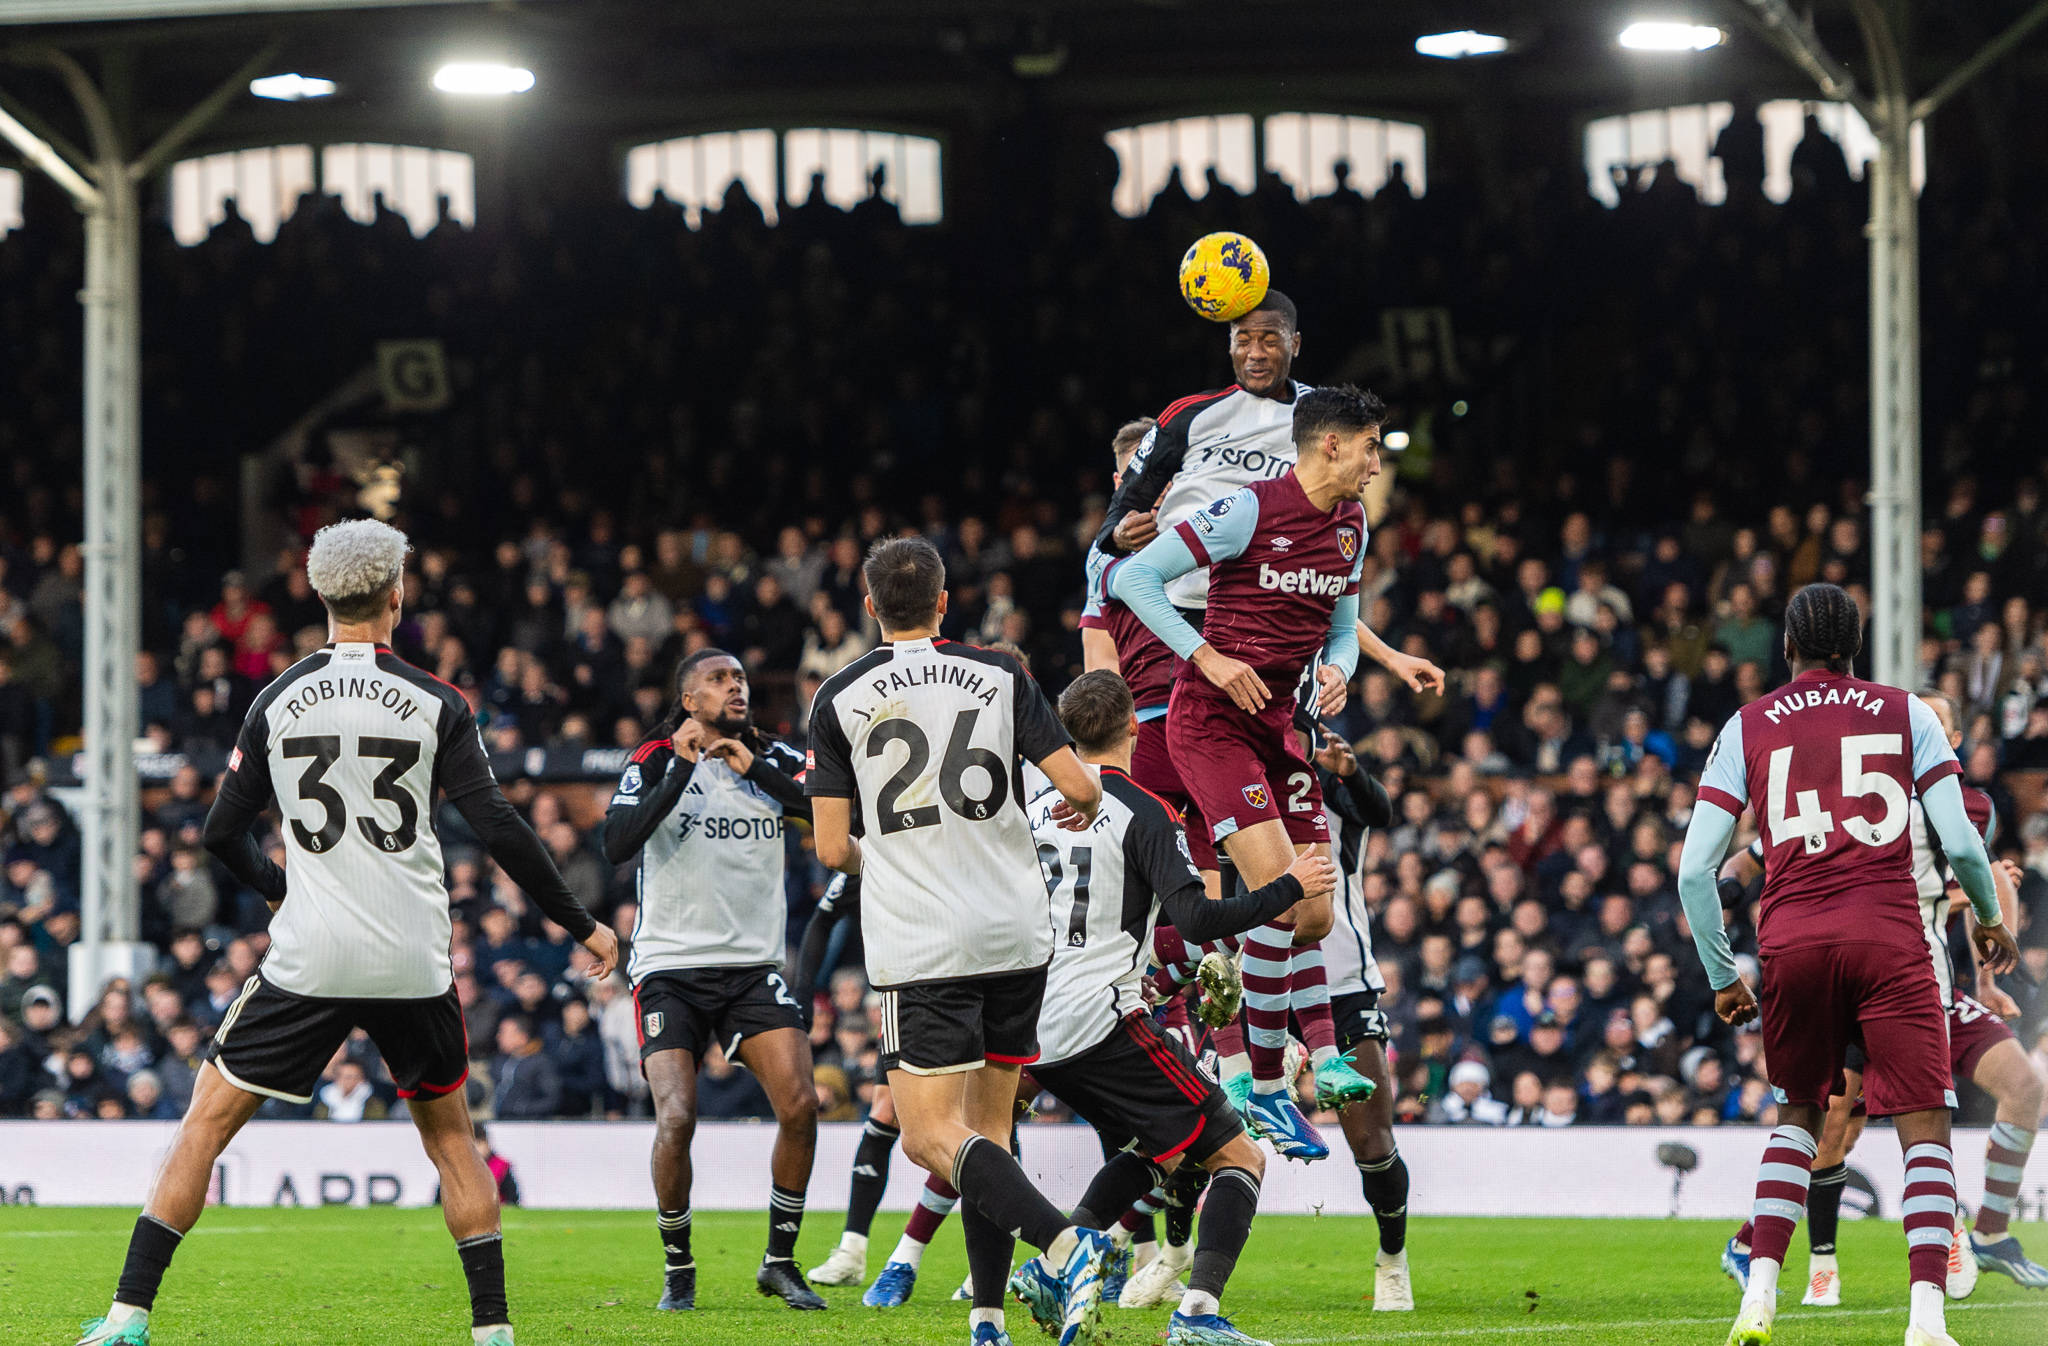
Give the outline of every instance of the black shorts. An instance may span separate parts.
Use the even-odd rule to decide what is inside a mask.
[[[641,1059],[666,1050],[684,1050],[701,1061],[709,1044],[717,1042],[729,1058],[745,1038],[780,1028],[805,1030],[801,1010],[778,969],[768,965],[736,967],[709,967],[660,970],[648,974],[634,988]]]
[[[1368,990],[1335,996],[1330,1003],[1339,1050],[1347,1052],[1359,1042],[1372,1041],[1384,1044],[1389,1041],[1390,1031],[1386,1015],[1378,1007],[1378,992]]]
[[[939,1075],[974,1069],[987,1062],[1023,1066],[1038,1060],[1037,1026],[1046,986],[1047,968],[1039,968],[909,985],[880,992],[880,1070],[902,1069],[912,1074]]]
[[[443,1096],[461,1088],[469,1073],[466,1029],[455,990],[424,999],[323,998],[297,995],[267,983],[259,973],[250,978],[216,1033],[208,1055],[227,1082],[247,1091],[301,1104],[309,1102],[327,1065],[355,1028],[364,1029],[378,1050],[402,1098]]]
[[[1242,1122],[1217,1083],[1202,1071],[1177,1037],[1163,1032],[1144,1014],[1127,1015],[1104,1043],[1057,1064],[1033,1066],[1035,1080],[1099,1132],[1107,1152],[1130,1148],[1159,1161],[1184,1152],[1192,1162],[1202,1163],[1244,1131]]]

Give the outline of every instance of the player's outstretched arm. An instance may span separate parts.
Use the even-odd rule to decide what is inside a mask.
[[[1395,649],[1363,622],[1359,620],[1355,627],[1355,638],[1360,652],[1399,678],[1415,692],[1432,691],[1441,696],[1445,687],[1445,671],[1428,659],[1406,654]]]
[[[1112,593],[1129,607],[1176,655],[1189,659],[1204,642],[1199,632],[1181,617],[1166,594],[1167,583],[1200,568],[1204,563],[1177,531],[1157,539],[1118,567],[1110,579]]]
[[[1104,628],[1084,626],[1081,631],[1084,660],[1084,671],[1093,672],[1101,669],[1121,676],[1120,657],[1115,641]]]

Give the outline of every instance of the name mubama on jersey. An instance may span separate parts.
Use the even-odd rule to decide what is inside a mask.
[[[1234,384],[1225,389],[1184,398],[1165,409],[1136,451],[1119,494],[1119,501],[1140,512],[1157,504],[1157,526],[1162,533],[1193,516],[1214,501],[1256,481],[1282,477],[1296,465],[1298,454],[1292,435],[1294,400],[1311,387],[1294,381],[1286,400],[1257,396]],[[1168,596],[1179,608],[1205,607],[1210,575],[1199,569],[1168,584]]]
[[[712,966],[780,965],[784,954],[786,921],[784,807],[757,784],[736,772],[724,760],[703,754],[693,766],[679,758],[666,741],[643,744],[623,772],[611,805],[630,805],[653,790],[673,770],[690,770],[687,786],[643,846],[636,886],[639,913],[632,940],[627,976],[636,984],[655,971]],[[758,754],[766,768],[794,777],[804,768],[801,754],[786,744],[769,741]]]
[[[496,785],[472,713],[460,693],[378,645],[347,643],[328,646],[292,666],[258,696],[247,717],[220,790],[254,812],[276,801],[283,818],[288,896],[270,925],[271,946],[263,965],[264,980],[292,994],[343,998],[425,998],[443,994],[451,983],[451,920],[442,851],[431,819],[436,788],[452,799]]]
[[[1044,966],[1052,938],[1035,845],[1025,815],[1020,761],[1039,762],[1070,743],[1041,689],[1011,656],[959,643],[926,639],[884,644],[825,681],[814,700],[806,793],[855,800],[855,815],[864,820],[862,926],[869,980],[878,989]]]
[[[1053,1065],[1101,1045],[1126,1015],[1143,1010],[1142,975],[1163,900],[1183,892],[1203,898],[1203,882],[1191,859],[1184,832],[1168,807],[1113,766],[1099,770],[1104,799],[1094,823],[1084,832],[1063,831],[1050,817],[1061,796],[1050,787],[1035,795],[1028,810],[1050,909],[1054,949],[1038,1028],[1041,1064]]]

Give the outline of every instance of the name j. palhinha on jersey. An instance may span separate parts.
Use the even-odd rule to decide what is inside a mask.
[[[872,692],[879,697],[925,685],[946,685],[958,687],[977,699],[985,706],[995,705],[1001,689],[982,677],[973,663],[947,661],[920,664],[897,670],[884,670],[869,682]]]
[[[1819,688],[1794,689],[1776,700],[1763,711],[1766,719],[1774,725],[1795,712],[1825,705],[1845,704],[1860,707],[1875,715],[1881,713],[1884,702],[1883,696],[1870,696],[1868,689],[1857,687],[1843,687],[1829,686],[1824,693]]]
[[[370,676],[336,676],[306,680],[293,689],[281,708],[295,720],[314,707],[329,701],[347,697],[373,702],[398,715],[401,721],[409,720],[420,708],[402,688]]]

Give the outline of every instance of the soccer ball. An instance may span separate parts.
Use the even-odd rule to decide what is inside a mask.
[[[1271,276],[1265,253],[1249,238],[1236,232],[1218,232],[1203,236],[1188,249],[1180,264],[1178,278],[1183,299],[1202,317],[1219,322],[1233,322],[1255,308],[1266,297]]]

